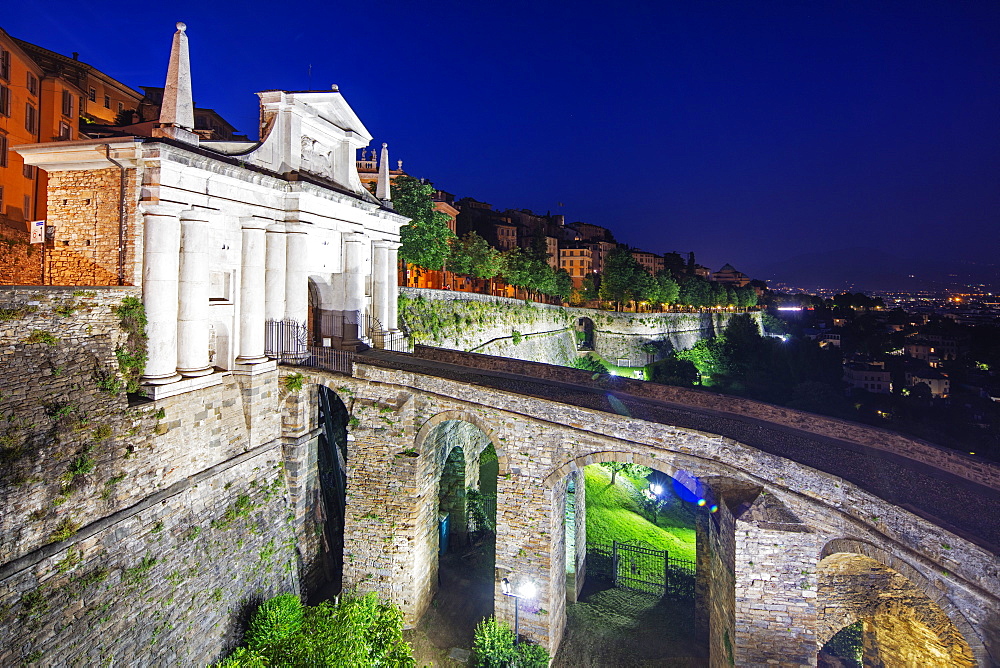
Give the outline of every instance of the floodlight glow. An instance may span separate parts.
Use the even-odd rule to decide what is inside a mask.
[[[531,582],[525,582],[520,585],[519,591],[519,595],[524,598],[534,598],[537,591],[535,584]]]
[[[651,485],[650,486],[650,490],[654,495],[658,495],[662,493],[663,489],[661,485],[657,484],[653,484]]]

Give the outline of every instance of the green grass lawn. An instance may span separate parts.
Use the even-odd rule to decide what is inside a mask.
[[[640,490],[646,486],[645,480],[633,480],[622,474],[617,475],[615,484],[611,486],[611,471],[599,465],[585,466],[587,543],[642,540],[657,549],[667,550],[673,557],[694,561],[695,555],[694,508],[673,496],[655,518],[655,523],[650,521],[648,512],[642,510]]]

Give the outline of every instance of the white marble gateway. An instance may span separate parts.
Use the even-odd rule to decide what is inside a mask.
[[[363,187],[356,169],[356,152],[370,143],[371,135],[338,90],[293,92],[275,90],[261,92],[261,140],[257,142],[201,142],[191,129],[191,84],[185,25],[179,24],[175,34],[160,120],[148,135],[15,147],[26,162],[51,172],[117,168],[136,171],[134,190],[125,196],[138,202],[138,213],[129,237],[135,243],[136,266],[127,268],[128,282],[141,285],[148,318],[149,356],[145,379],[153,387],[265,361],[265,325],[268,320],[307,324],[315,341],[346,349],[363,347],[355,314],[371,315],[387,331],[396,330],[396,271],[400,229],[408,220],[392,210],[388,183],[377,199]]]

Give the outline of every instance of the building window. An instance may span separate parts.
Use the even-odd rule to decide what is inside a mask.
[[[7,160],[8,144],[7,137],[4,135],[0,135],[0,167],[7,167]]]
[[[4,211],[3,200],[4,189],[3,186],[0,186],[0,215],[2,215]]]
[[[28,179],[33,179],[35,175],[35,166],[25,164],[23,167],[23,176]]]
[[[38,78],[31,72],[27,72],[27,88],[30,94],[37,97],[38,91]]]
[[[88,95],[88,99],[91,103],[96,101],[96,94],[97,92],[95,88],[91,87],[89,89]]]
[[[26,103],[25,108],[25,129],[32,134],[37,134],[38,130],[38,112],[36,108],[29,103]]]
[[[6,86],[0,84],[0,115],[10,116],[10,89]]]
[[[4,49],[0,48],[0,78],[9,81],[10,79],[10,63],[11,57],[10,52]]]
[[[73,95],[69,91],[65,90],[62,93],[62,114],[65,116],[72,116],[73,110]]]
[[[30,220],[32,218],[31,207],[31,199],[29,195],[23,195],[23,208],[24,216],[26,220]]]
[[[121,113],[124,109],[124,103],[120,101],[117,104],[117,109],[118,113]]]
[[[71,140],[71,129],[68,124],[64,122],[59,122],[59,134],[58,138],[61,140]]]
[[[110,96],[106,95],[104,97],[103,107],[110,109],[111,104],[110,103]]]

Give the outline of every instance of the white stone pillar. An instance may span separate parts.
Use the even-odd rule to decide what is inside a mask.
[[[388,246],[386,241],[374,241],[373,246],[373,259],[372,276],[373,284],[372,288],[373,314],[378,320],[384,330],[390,330],[388,317],[389,313],[388,303],[390,286],[388,282]]]
[[[265,222],[259,218],[248,217],[241,220],[242,230],[240,303],[240,336],[237,363],[250,364],[266,361],[265,350],[265,294],[266,286],[265,275],[266,255]]]
[[[285,283],[285,319],[302,324],[306,324],[308,317],[308,278],[309,270],[307,262],[308,255],[307,236],[304,226],[300,224],[286,224],[286,260]]]
[[[393,332],[398,331],[398,244],[393,244],[388,247],[387,252],[388,292],[386,321],[382,323],[388,331]]]
[[[147,321],[146,329],[148,357],[142,382],[152,384],[165,384],[181,379],[176,372],[177,354],[178,283],[180,238],[180,205],[143,204],[144,224],[144,239],[142,293]]]
[[[286,251],[285,228],[284,223],[274,223],[266,227],[265,289],[265,321],[282,321],[285,315]]]
[[[188,210],[180,214],[181,235],[179,270],[177,338],[177,372],[185,376],[201,376],[213,372],[209,356],[209,297],[210,277],[208,257],[209,251],[209,221],[207,212],[196,210]]]
[[[355,318],[352,313],[362,314],[365,304],[365,288],[364,237],[359,234],[349,234],[344,236],[344,258],[345,298],[344,303],[345,319],[343,337],[343,348],[357,350],[363,346],[360,339],[361,318]]]

